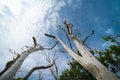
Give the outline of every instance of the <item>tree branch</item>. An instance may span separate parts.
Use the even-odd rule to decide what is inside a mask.
[[[61,43],[64,48],[71,56],[75,58],[75,61],[77,59],[82,60],[82,57],[77,55],[76,52],[71,49],[67,46],[66,45],[61,39],[58,39],[60,38],[56,36],[56,39]],[[81,61],[80,60],[80,62],[81,62]]]
[[[72,45],[70,41],[69,36],[67,33],[67,31],[63,28],[59,26],[60,29],[64,31],[67,37],[67,39],[69,43],[70,48],[73,50]]]
[[[82,44],[84,44],[86,40],[94,34],[94,30],[92,30],[92,32],[84,39]]]
[[[56,61],[54,65],[55,65],[55,72],[54,69],[53,70],[51,66],[50,70],[51,73],[55,79],[56,80],[58,80],[58,68],[56,64]],[[49,56],[45,55],[46,56],[46,60],[50,63],[51,63]],[[56,60],[55,58],[54,61]]]
[[[75,36],[73,35],[75,34],[69,33],[71,30],[72,32],[72,28],[71,28],[69,23],[66,22],[64,23],[67,28],[68,26],[67,30],[68,29],[68,33],[69,37],[73,40],[78,50],[81,54],[82,56],[87,55],[92,56],[90,52],[89,51],[86,55],[84,51],[85,47],[83,45],[88,38],[94,34],[94,29],[91,33],[91,34],[86,37],[84,41],[80,42],[82,41],[78,41],[80,40]],[[89,48],[90,47],[86,46],[87,47]]]
[[[68,23],[65,21],[64,20],[64,24],[67,29],[68,33],[68,34],[72,34],[72,28],[71,30],[72,26],[72,25]]]
[[[44,48],[42,49],[50,50],[54,48],[58,43],[58,40],[52,47],[48,48]]]
[[[47,37],[51,37],[51,38],[55,39],[55,36],[51,35],[45,33],[45,34]]]
[[[23,80],[27,80],[34,71],[41,69],[45,69],[49,68],[55,64],[55,61],[53,61],[53,63],[46,66],[42,66],[34,67],[28,72],[24,78],[21,79]]]
[[[35,37],[32,37],[34,45],[35,48],[37,46],[36,39]]]

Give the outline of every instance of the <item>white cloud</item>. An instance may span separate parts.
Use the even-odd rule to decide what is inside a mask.
[[[70,6],[72,4],[72,0],[67,0],[67,2]]]
[[[113,30],[114,29],[110,28],[106,30],[105,33],[110,34],[114,33],[113,32]]]
[[[79,3],[81,4],[81,0],[76,0],[78,4],[77,5],[79,6],[77,6],[72,4],[73,0],[52,0],[13,0],[1,0],[0,3],[0,50],[0,55],[2,56],[0,59],[0,69],[3,69],[7,61],[10,61],[8,60],[12,59],[12,53],[8,52],[9,47],[10,48],[18,52],[21,52],[21,50],[24,46],[28,45],[32,45],[32,41],[31,37],[34,36],[36,37],[38,42],[43,45],[49,44],[46,42],[50,42],[42,35],[46,32],[54,31],[53,32],[53,34],[56,30],[57,29],[53,26],[56,26],[57,23],[59,23],[59,17],[61,20],[61,17],[59,13],[62,8],[69,5],[71,8],[76,9],[80,8],[81,6]],[[69,67],[66,63],[68,62],[68,58],[67,60],[65,56],[64,58],[63,55],[59,55],[58,65],[60,70],[64,70],[64,69]],[[35,57],[33,58],[32,56],[34,55],[30,55],[25,61],[23,67],[27,65],[31,65],[29,66],[29,70],[31,67],[36,65],[37,64],[33,62],[36,62]],[[44,65],[47,63],[42,61],[45,61],[45,57],[40,57],[43,56],[36,53],[36,54],[33,54],[39,56],[38,62],[42,63],[41,64],[41,66],[44,62]],[[32,64],[32,65],[29,64],[33,63]],[[60,63],[61,61],[61,65]]]
[[[102,45],[103,50],[104,49],[109,47],[112,43],[110,42],[104,42]]]
[[[108,45],[108,42],[106,42],[102,44],[102,47],[104,47]]]
[[[0,1],[0,6],[8,6],[10,10],[15,14],[13,15],[18,15],[21,11],[20,10],[22,6],[21,4],[21,0],[13,0],[15,1],[9,0],[3,0],[5,1]]]
[[[82,0],[75,0],[76,2],[76,4],[71,5],[73,10],[80,9],[82,5]]]
[[[1,59],[0,57],[1,64],[0,65],[0,70],[2,67],[2,70],[6,62],[10,60],[13,54],[8,52],[9,47],[10,48],[18,52],[21,52],[21,49],[26,45],[32,45],[32,41],[31,37],[34,36],[36,36],[38,41],[39,40],[41,43],[45,43],[47,41],[43,36],[43,35],[45,32],[49,32],[51,29],[52,27],[52,30],[57,30],[52,26],[56,26],[56,19],[59,19],[59,12],[63,6],[64,7],[66,4],[67,3],[63,0],[62,1],[52,0],[13,0],[2,0],[4,1],[0,1],[0,50],[0,55],[2,55]],[[27,61],[26,59],[26,63],[31,62],[32,62],[33,59],[30,57]],[[39,60],[44,59],[42,58],[38,60],[41,61]]]

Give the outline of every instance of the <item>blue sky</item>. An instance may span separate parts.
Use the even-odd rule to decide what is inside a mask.
[[[108,0],[110,1],[106,0],[81,0],[81,3],[77,2],[79,0],[75,0],[74,2],[73,0],[73,4],[72,6],[76,5],[80,7],[77,7],[77,9],[74,9],[74,6],[72,10],[70,5],[70,7],[66,7],[62,10],[64,14],[61,13],[63,17],[65,13],[65,19],[66,19],[71,22],[76,26],[77,26],[83,35],[83,36],[89,34],[87,33],[91,33],[89,32],[94,29],[95,31],[95,32],[94,36],[90,39],[88,40],[88,44],[89,44],[94,47],[101,48],[101,45],[103,42],[101,37],[104,36],[108,35],[112,35],[119,34],[120,29],[120,25],[115,23],[118,22],[119,22],[120,16],[120,1],[118,0]],[[93,45],[93,40],[96,44]]]
[[[83,38],[93,30],[95,31],[95,33],[87,42],[87,44],[94,48],[101,49],[105,48],[110,44],[105,42],[104,42],[101,37],[104,36],[111,35],[120,34],[120,24],[116,24],[120,22],[120,0],[58,0],[30,0],[3,0],[5,1],[0,1],[0,57],[1,55],[0,62],[0,70],[2,70],[5,65],[6,62],[12,59],[13,54],[7,51],[10,49],[10,48],[20,53],[22,48],[26,45],[31,45],[32,41],[31,37],[34,36],[37,38],[38,43],[44,45],[48,45],[50,44],[49,39],[46,39],[46,38],[43,34],[47,32],[48,33],[54,34],[58,33],[58,28],[57,30],[55,26],[58,24],[61,24],[66,20],[72,23],[79,29],[81,33],[81,37]],[[21,67],[23,68],[33,63],[33,65],[32,65],[25,70],[27,70],[36,65],[35,61],[39,61],[37,62],[41,64],[47,64],[47,62],[45,62],[45,56],[44,58],[42,54],[35,53],[35,56],[32,55],[28,57],[23,66]],[[68,67],[66,64],[70,55],[58,54],[56,55],[59,56],[58,63],[61,62],[60,67],[59,65],[60,71],[61,71]],[[36,58],[41,60],[35,60],[33,59],[37,56],[39,58]],[[46,51],[46,53],[51,53],[55,51],[50,52]],[[46,76],[47,75],[49,73],[45,72]],[[19,73],[20,77],[23,74]],[[59,34],[59,36],[63,36],[60,33]],[[60,61],[63,60],[63,62]]]

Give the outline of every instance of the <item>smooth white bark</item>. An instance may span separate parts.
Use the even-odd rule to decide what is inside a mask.
[[[16,73],[21,66],[23,62],[29,54],[30,54],[39,50],[43,50],[42,49],[41,47],[37,47],[33,46],[34,47],[31,47],[27,50],[21,53],[21,55],[17,61],[4,73],[0,76],[0,80],[12,80],[14,77]]]
[[[82,44],[83,43],[80,43],[76,37],[72,35],[70,35],[73,40],[75,44],[78,49],[78,50],[81,54],[82,56],[77,55],[74,51],[67,47],[62,41],[63,40],[61,40],[56,36],[57,39],[62,45],[65,49],[67,52],[68,50],[68,52],[72,57],[73,58],[87,70],[98,80],[120,80],[115,74],[110,71],[102,64],[86,49]]]

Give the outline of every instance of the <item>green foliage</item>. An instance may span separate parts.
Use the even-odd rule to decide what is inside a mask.
[[[70,61],[68,65],[70,66],[70,69],[68,69],[62,72],[62,74],[59,79],[60,80],[97,80],[86,70],[78,63],[73,59],[71,62]],[[80,55],[80,53],[77,54]]]
[[[111,36],[103,37],[104,40],[112,42],[111,43],[111,44],[108,49],[106,49],[102,51],[93,51],[95,55],[98,55],[96,56],[95,56],[99,61],[111,71],[114,73],[118,73],[116,72],[120,71],[120,44],[119,46],[120,42],[120,36],[116,35],[118,36]],[[62,72],[62,74],[59,79],[60,80],[97,80],[87,71],[78,63],[77,63],[73,58],[71,62],[69,62],[70,69],[68,69]],[[77,54],[80,55],[80,53]]]
[[[12,80],[21,80],[23,78],[15,78]]]
[[[59,79],[60,80],[95,80],[95,78],[86,70],[78,63],[74,60],[73,59],[70,63],[69,61],[70,69],[68,69],[63,72],[62,73],[62,74]]]
[[[114,36],[110,36],[102,37],[104,40],[109,41],[112,43],[116,43],[114,44],[120,45],[120,35],[116,35]]]
[[[115,35],[117,36],[108,36],[103,38],[104,40],[112,42],[111,43],[111,44],[108,49],[105,49],[104,51],[100,51],[96,53],[100,55],[97,57],[96,58],[105,66],[111,71],[114,73],[118,73],[116,72],[120,71],[120,35]]]

